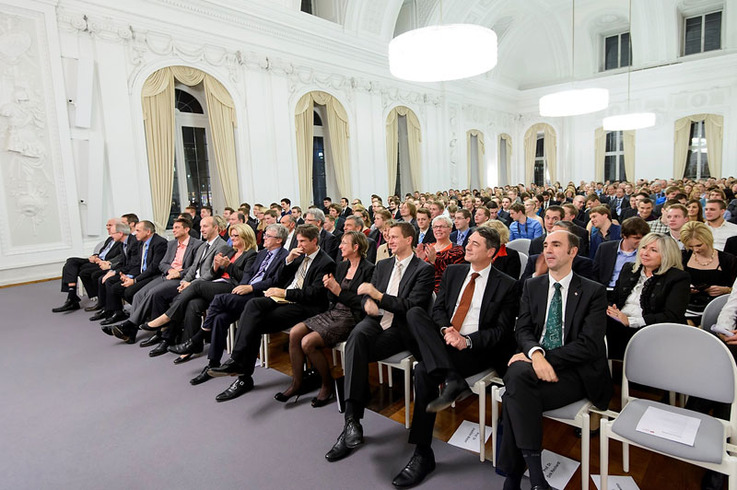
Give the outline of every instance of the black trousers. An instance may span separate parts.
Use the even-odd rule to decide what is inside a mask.
[[[189,339],[199,330],[202,323],[202,319],[210,303],[216,295],[230,292],[234,286],[228,282],[195,281],[175,297],[166,313],[170,320],[168,327],[164,332],[163,337],[171,342],[181,332],[183,332],[183,340]]]
[[[269,298],[264,297],[250,300],[239,318],[239,325],[231,358],[245,367],[244,376],[252,376],[256,360],[259,351],[262,334],[278,332],[291,327],[308,318],[320,313],[320,308],[315,306],[296,304],[279,304]]]
[[[630,340],[639,329],[640,328],[630,328],[607,316],[607,330],[606,334],[607,340],[607,355],[609,359],[623,360],[625,350]],[[643,328],[647,327],[639,327]]]
[[[559,382],[545,382],[537,378],[531,363],[519,361],[510,365],[504,378],[505,388],[502,404],[504,427],[498,465],[500,469],[508,474],[521,475],[526,467],[520,450],[540,451],[542,446],[542,415],[544,411],[562,407],[585,397],[583,382],[574,370],[556,370]]]
[[[368,401],[368,366],[370,362],[378,361],[408,349],[420,357],[415,344],[407,328],[397,324],[383,331],[378,318],[367,316],[357,324],[348,337],[345,348],[345,385],[344,389],[346,401],[351,403],[354,410],[353,415],[360,418]]]
[[[108,279],[105,283],[105,310],[109,313],[122,310],[123,307],[122,302],[124,298],[128,303],[133,303],[133,296],[154,278],[152,277],[139,281],[128,287],[124,287],[122,283],[119,274]]]
[[[82,267],[79,272],[79,276],[85,288],[88,298],[99,297],[99,286],[98,288],[99,280],[109,271],[100,269],[98,265],[94,264],[89,264]]]
[[[211,337],[208,355],[208,360],[219,362],[226,347],[227,343],[227,337],[230,324],[237,320],[243,312],[247,303],[256,296],[252,294],[244,295],[231,294],[217,294],[207,309],[205,320],[201,328],[211,332]]]
[[[439,384],[443,382],[449,371],[455,371],[458,375],[465,377],[478,373],[492,365],[492,359],[487,355],[480,354],[469,349],[459,350],[446,344],[444,339],[439,332],[440,327],[433,322],[427,311],[419,307],[414,307],[407,314],[407,319],[410,330],[417,344],[422,360],[415,368],[415,400],[412,424],[409,436],[409,442],[413,444],[429,446],[431,443],[436,414],[427,412],[426,408],[429,403],[439,396]]]
[[[96,264],[89,262],[88,258],[75,257],[71,257],[66,260],[62,270],[61,287],[61,291],[65,293],[69,291],[68,283],[77,283],[77,279],[80,274],[80,271],[86,266],[91,266],[96,269],[100,269]]]

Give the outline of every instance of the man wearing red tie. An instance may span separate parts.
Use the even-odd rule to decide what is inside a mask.
[[[502,376],[506,370],[507,364],[515,349],[513,326],[518,304],[516,281],[490,265],[500,245],[500,237],[494,229],[480,226],[468,239],[465,255],[466,264],[449,265],[443,276],[431,315],[426,309],[415,307],[408,312],[407,319],[410,330],[418,344],[422,359],[415,368],[415,385],[416,391],[413,420],[408,442],[417,446],[410,460],[393,481],[394,487],[405,488],[419,484],[435,467],[434,455],[431,447],[435,413],[448,407],[455,401],[470,394],[470,389],[464,378],[492,367]],[[442,382],[442,390],[437,389]]]

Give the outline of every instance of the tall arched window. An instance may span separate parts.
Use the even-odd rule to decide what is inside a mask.
[[[723,125],[723,116],[711,114],[698,114],[681,118],[675,122],[674,149],[674,178],[705,178],[711,176],[720,176],[722,171]]]
[[[502,133],[499,137],[499,145],[498,150],[499,154],[498,163],[498,179],[499,177],[498,185],[508,185],[511,180],[511,160],[512,148],[511,137],[507,134]]]
[[[606,131],[602,128],[598,128],[595,132],[595,177],[597,181],[635,181],[635,131]]]
[[[545,123],[539,123],[530,127],[525,134],[525,184],[534,183],[538,185],[543,185],[552,183],[557,180],[556,164],[557,160],[556,155],[557,151],[556,134],[554,129],[549,125]]]
[[[352,196],[352,185],[350,175],[349,149],[348,144],[349,130],[347,113],[341,104],[332,96],[324,92],[315,91],[306,94],[298,100],[295,110],[300,199],[302,207],[307,208],[311,203],[321,203],[324,197],[331,195]]]
[[[387,154],[389,183],[389,193],[398,195],[422,189],[420,148],[421,142],[421,130],[418,118],[412,110],[402,105],[390,110],[386,123]]]
[[[484,136],[482,132],[478,130],[472,129],[467,132],[467,170],[470,189],[481,189],[486,187],[487,183]]]
[[[214,78],[197,69],[180,66],[171,66],[156,71],[145,81],[142,92],[142,100],[154,222],[159,229],[165,229],[170,215],[174,210],[173,201],[177,192],[180,208],[184,206],[183,194],[187,194],[187,201],[208,199],[217,206],[236,205],[239,201],[235,143],[235,128],[236,124],[234,103],[228,91]],[[178,97],[175,88],[176,81],[180,84]],[[174,185],[175,173],[178,172],[176,190]],[[213,172],[211,164],[214,160],[217,172]],[[197,95],[206,102],[205,110]]]

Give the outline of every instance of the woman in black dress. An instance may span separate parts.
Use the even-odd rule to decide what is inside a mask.
[[[294,326],[290,331],[289,352],[293,375],[292,382],[285,392],[278,392],[274,397],[277,401],[286,402],[293,396],[302,394],[301,389],[305,356],[309,358],[313,368],[320,374],[322,385],[317,397],[312,400],[312,407],[321,407],[333,400],[333,380],[328,362],[322,349],[332,347],[347,339],[350,332],[364,315],[360,296],[356,292],[360,284],[371,281],[374,265],[365,259],[369,243],[362,232],[349,231],[342,236],[340,248],[344,260],[337,265],[335,276],[325,275],[323,281],[329,292],[330,308],[325,312],[310,318]]]

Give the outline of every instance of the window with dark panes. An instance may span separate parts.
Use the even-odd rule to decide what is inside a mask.
[[[614,69],[631,65],[631,45],[629,32],[606,37],[604,41],[604,70]]]
[[[722,11],[691,17],[685,19],[684,24],[683,54],[687,55],[721,49],[721,33]]]
[[[546,180],[546,170],[544,148],[544,133],[538,133],[536,143],[534,166],[534,173],[533,177],[535,185],[544,185]]]
[[[604,167],[604,177],[606,181],[626,181],[624,158],[623,131],[611,131],[606,134],[605,156]]]
[[[686,167],[683,178],[698,179],[707,178],[711,177],[709,170],[706,138],[704,125],[704,121],[696,121],[691,124],[689,144],[689,149],[687,155]]]

